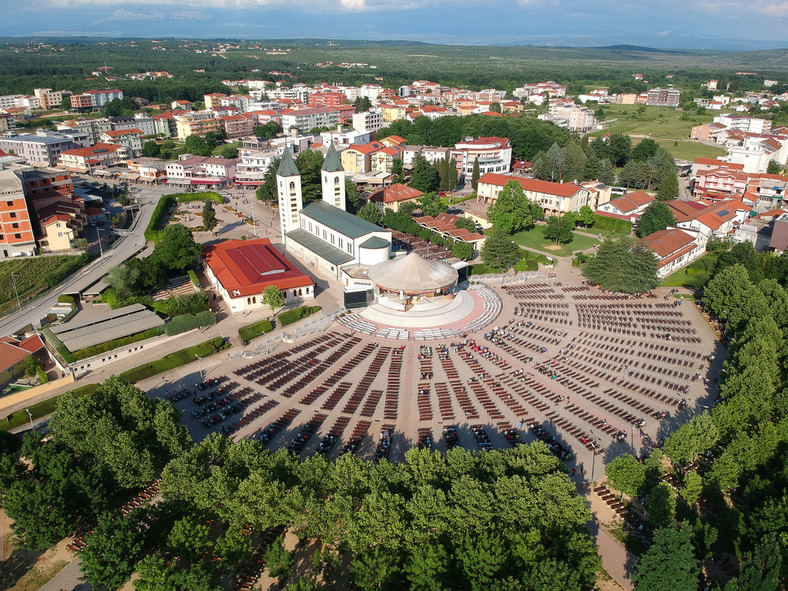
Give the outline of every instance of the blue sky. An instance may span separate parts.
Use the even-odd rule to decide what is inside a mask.
[[[661,47],[752,49],[788,46],[784,33],[788,24],[788,0],[632,0],[625,2],[610,0],[191,0],[2,0],[4,17],[0,23],[0,36],[52,35],[56,36],[215,37],[269,39],[295,37],[313,37],[339,39],[410,39],[429,42],[467,44],[523,44],[593,46],[623,43]]]

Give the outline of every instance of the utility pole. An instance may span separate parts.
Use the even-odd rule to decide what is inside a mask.
[[[30,423],[31,431],[34,429],[33,424],[33,420],[32,415],[27,407],[25,409],[29,417]]]
[[[100,231],[100,228],[97,227],[97,231],[98,241],[100,249],[100,258],[103,258],[103,249]]]
[[[17,288],[15,275],[12,271],[11,275],[17,302],[20,312],[22,309]]]

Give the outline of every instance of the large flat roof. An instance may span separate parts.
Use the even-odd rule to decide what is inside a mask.
[[[358,217],[333,206],[322,201],[314,201],[302,209],[302,214],[350,238],[358,238],[368,233],[375,232],[386,231],[384,229]]]
[[[339,266],[348,263],[354,259],[347,253],[319,239],[305,230],[298,228],[286,234],[288,240],[292,240],[318,255],[333,264]]]
[[[53,327],[52,330],[71,352],[109,341],[141,332],[165,324],[161,318],[140,304],[128,306],[96,314],[85,320],[76,319],[63,325]]]

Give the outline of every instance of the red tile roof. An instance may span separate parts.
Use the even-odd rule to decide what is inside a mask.
[[[3,372],[11,368],[29,356],[31,352],[10,343],[4,342],[0,342],[0,372]]]
[[[634,191],[611,201],[610,205],[615,207],[623,213],[627,213],[655,201],[655,198],[644,191]]]
[[[679,229],[665,229],[654,233],[640,240],[640,243],[644,246],[655,252],[660,260],[658,266],[661,267],[685,253],[690,251],[696,246],[693,236]]]
[[[310,287],[314,285],[313,280],[294,268],[284,256],[276,250],[268,239],[256,240],[227,240],[216,244],[204,246],[204,255],[206,263],[222,285],[233,297],[260,295],[266,286],[274,285],[281,290],[300,287]]]
[[[396,183],[374,193],[367,199],[385,204],[415,199],[424,196],[422,192],[402,184]]]
[[[515,181],[519,183],[524,191],[528,191],[564,197],[571,197],[584,188],[573,183],[557,183],[546,181],[517,177],[494,173],[487,173],[478,180],[480,184],[489,184],[499,186],[504,186],[511,181]]]

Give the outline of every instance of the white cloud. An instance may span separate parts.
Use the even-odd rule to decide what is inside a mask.
[[[788,17],[788,2],[783,2],[779,4],[768,4],[759,8],[758,12],[765,15],[777,17]]]
[[[111,15],[101,20],[106,21],[122,21],[145,20],[160,20],[163,16],[159,13],[152,13],[134,12],[123,8],[115,10]]]
[[[357,11],[366,10],[366,0],[341,0],[341,4],[345,9]]]

